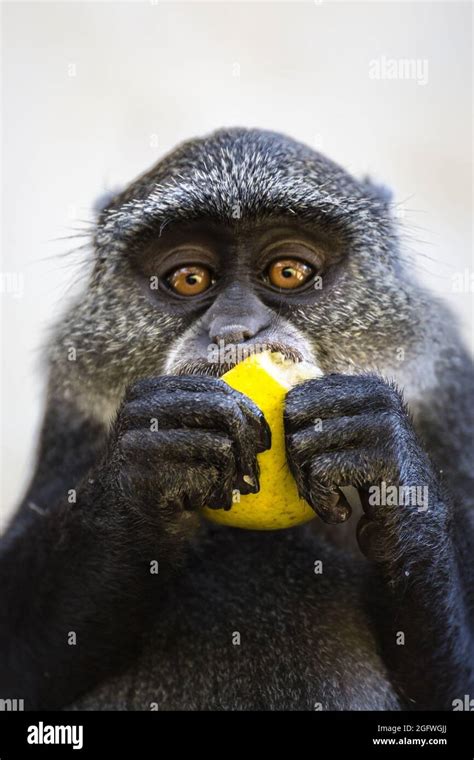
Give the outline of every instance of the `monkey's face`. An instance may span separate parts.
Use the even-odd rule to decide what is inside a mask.
[[[368,182],[358,182],[336,165],[306,147],[277,134],[236,129],[218,132],[210,137],[184,144],[114,199],[100,215],[94,239],[96,264],[87,290],[58,326],[52,359],[60,386],[85,395],[99,394],[115,404],[128,384],[143,376],[181,372],[203,372],[219,375],[251,351],[269,347],[293,357],[317,362],[323,371],[355,372],[396,366],[399,347],[415,356],[423,306],[399,255],[397,238],[386,196]],[[76,350],[76,363],[64,362],[70,345]]]
[[[315,349],[309,337],[292,320],[297,310],[304,312],[316,308],[323,283],[328,287],[331,279],[337,278],[337,265],[343,254],[336,237],[331,238],[313,227],[280,217],[269,220],[223,224],[207,219],[171,226],[139,248],[133,258],[133,268],[149,303],[160,313],[179,318],[187,327],[172,343],[166,360],[165,371],[172,374],[196,372],[220,375],[250,353],[268,349],[277,350],[296,360],[315,360]]]

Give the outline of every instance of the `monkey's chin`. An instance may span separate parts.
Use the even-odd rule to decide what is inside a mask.
[[[176,359],[167,368],[167,374],[180,375],[206,375],[216,377],[220,377],[244,360],[251,356],[269,352],[281,354],[287,360],[297,363],[303,362],[308,360],[298,348],[273,341],[269,343],[222,344],[211,344],[208,350],[207,357],[198,357],[190,359]]]

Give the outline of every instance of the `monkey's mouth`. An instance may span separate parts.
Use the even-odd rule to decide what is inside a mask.
[[[172,374],[179,375],[206,375],[216,377],[220,377],[241,362],[250,356],[269,351],[280,353],[287,359],[296,363],[303,362],[305,358],[300,350],[292,346],[274,341],[262,343],[252,342],[224,344],[222,340],[219,344],[212,344],[208,350],[208,356],[189,359],[177,359],[169,369]]]

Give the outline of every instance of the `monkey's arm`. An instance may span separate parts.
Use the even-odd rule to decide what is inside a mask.
[[[354,376],[330,375],[302,384],[288,393],[285,417],[288,458],[301,492],[324,519],[331,508],[330,494],[340,486],[355,485],[360,489],[365,514],[358,526],[359,545],[385,580],[384,614],[381,634],[386,662],[391,669],[394,682],[408,705],[417,709],[451,709],[452,700],[472,691],[474,684],[473,600],[472,596],[474,543],[474,513],[458,499],[455,504],[439,480],[438,473],[420,442],[399,393],[394,386],[373,375]],[[314,419],[323,420],[320,426],[314,426]]]
[[[146,622],[158,610],[160,594],[166,592],[167,581],[180,565],[188,540],[199,520],[193,512],[206,499],[207,503],[231,503],[233,489],[241,474],[256,473],[256,451],[265,448],[266,424],[255,406],[223,383],[212,378],[161,378],[141,382],[130,388],[105,447],[103,433],[83,422],[69,427],[68,435],[60,434],[60,425],[44,431],[40,463],[26,500],[2,542],[0,557],[0,697],[25,699],[26,709],[62,707],[125,661],[137,647]],[[46,420],[64,420],[65,410],[49,408]],[[153,420],[158,420],[158,430],[150,429]],[[70,501],[71,489],[76,490],[76,500]],[[61,474],[61,463],[71,467]]]
[[[41,514],[34,508],[16,520],[2,542],[0,558],[1,607],[0,618],[0,691],[3,698],[24,698],[26,709],[54,709],[64,705],[119,664],[121,653],[125,660],[133,647],[138,643],[150,596],[157,586],[145,565],[158,556],[162,566],[178,560],[179,541],[175,543],[173,556],[163,557],[164,542],[159,535],[146,534],[132,515],[118,506],[110,510],[110,497],[97,482],[92,485],[85,480],[77,485],[77,502],[71,505],[65,497]]]
[[[108,485],[109,465],[105,457],[106,434],[102,427],[80,415],[75,408],[52,402],[48,405],[42,430],[36,471],[25,498],[9,530],[0,543],[0,697],[24,699],[26,709],[44,708],[53,709],[64,705],[126,659],[138,645],[142,628],[151,610],[149,603],[166,581],[166,569],[179,563],[183,540],[178,533],[172,541],[167,530],[145,530],[137,513],[130,510]],[[161,574],[151,576],[149,562],[159,558]]]

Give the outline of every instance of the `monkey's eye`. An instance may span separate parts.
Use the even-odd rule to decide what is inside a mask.
[[[214,282],[211,272],[206,267],[199,265],[185,265],[174,270],[167,276],[166,280],[170,288],[176,293],[182,296],[190,297],[201,294],[209,288]]]
[[[266,273],[266,277],[269,283],[275,287],[282,289],[294,289],[300,287],[306,283],[314,273],[314,268],[297,259],[289,258],[273,261],[268,268]]]

